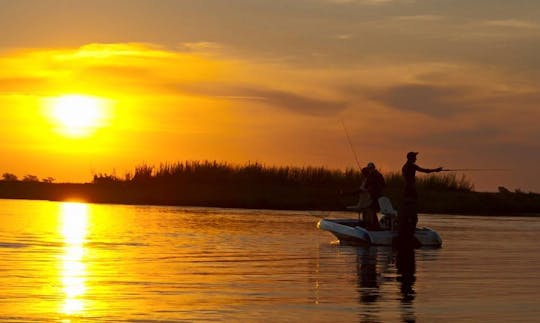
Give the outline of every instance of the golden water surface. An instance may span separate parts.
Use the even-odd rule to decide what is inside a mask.
[[[397,252],[387,248],[366,248],[336,244],[331,234],[316,229],[317,214],[306,212],[108,205],[30,201],[0,200],[0,322],[181,322],[204,321],[251,322],[378,322],[535,321],[540,315],[540,247],[535,243],[540,227],[539,218],[502,218],[431,215],[420,216],[420,224],[435,228],[443,237],[443,248]],[[333,217],[352,216],[345,213],[332,213]]]

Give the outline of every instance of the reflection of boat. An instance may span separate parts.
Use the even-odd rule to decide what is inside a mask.
[[[397,211],[395,211],[387,197],[382,197],[379,202],[383,216],[380,222],[383,229],[375,231],[366,229],[362,222],[356,219],[321,219],[316,226],[320,229],[331,232],[335,236],[342,242],[358,244],[379,245],[388,246],[392,245],[393,241],[398,237],[397,226]],[[424,227],[415,229],[415,237],[422,246],[431,246],[438,247],[442,245],[442,240],[437,232],[429,228]]]

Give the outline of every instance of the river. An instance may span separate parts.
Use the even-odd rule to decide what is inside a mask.
[[[540,319],[540,217],[500,217],[420,215],[419,226],[428,226],[438,231],[443,240],[443,248],[398,253],[389,248],[369,248],[337,244],[332,234],[316,229],[317,216],[344,217],[356,216],[349,213],[336,213],[173,207],[105,205],[0,199],[0,322],[173,322],[213,321],[236,322],[532,322]]]

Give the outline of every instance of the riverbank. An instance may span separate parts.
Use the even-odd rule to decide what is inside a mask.
[[[0,182],[0,198],[62,201],[79,200],[94,203],[191,206],[218,207],[256,209],[311,210],[343,211],[347,205],[355,205],[356,195],[344,196],[340,193],[343,189],[335,185],[323,185],[323,183],[299,184],[293,185],[289,183],[276,184],[270,181],[251,182],[241,181],[217,182],[200,179],[180,184],[175,184],[129,181],[117,181],[79,184],[67,183],[15,182]],[[418,190],[420,197],[419,209],[420,213],[495,215],[523,215],[540,214],[540,194],[516,192],[484,192],[449,190],[429,190],[422,188]],[[400,188],[391,186],[385,191],[398,211],[402,202]],[[342,186],[345,190],[354,188],[351,182],[351,186]]]

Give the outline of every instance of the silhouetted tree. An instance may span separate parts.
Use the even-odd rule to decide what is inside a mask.
[[[4,173],[2,176],[3,181],[12,182],[18,181],[18,177],[14,174],[10,173]]]
[[[43,178],[42,181],[42,182],[47,183],[52,183],[56,180],[52,177],[45,177],[47,178]]]
[[[503,186],[499,186],[498,188],[498,192],[504,194],[509,194],[511,193],[510,190]]]
[[[23,182],[39,182],[39,178],[37,176],[28,174],[29,175],[25,175],[23,179]]]

